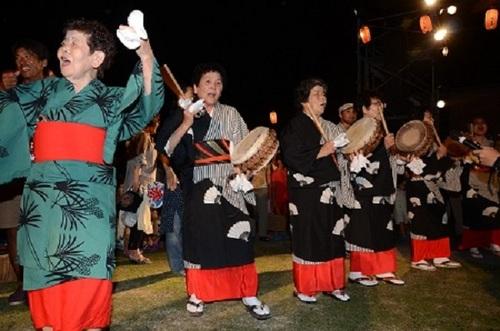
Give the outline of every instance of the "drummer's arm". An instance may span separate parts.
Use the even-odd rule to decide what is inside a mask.
[[[496,170],[500,170],[500,152],[495,149],[491,147],[482,147],[481,149],[475,150],[472,153],[478,157],[481,165],[489,166],[495,168]]]
[[[334,153],[336,148],[335,147],[334,143],[331,141],[329,141],[324,144],[321,147],[316,157],[316,159],[321,159],[319,158],[325,157]]]
[[[394,134],[390,133],[388,133],[384,138],[384,145],[386,149],[386,150],[390,150],[395,144]]]
[[[168,140],[166,144],[165,149],[167,155],[171,155],[182,138],[188,131],[191,127],[193,123],[193,115],[190,111],[186,110],[184,112],[184,116],[183,120],[179,126],[172,134]]]

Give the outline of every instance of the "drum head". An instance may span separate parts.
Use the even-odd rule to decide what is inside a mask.
[[[252,174],[257,172],[267,165],[277,152],[279,145],[275,131],[266,127],[256,127],[239,143],[235,147],[231,155],[231,160],[232,164],[238,166],[243,172]]]
[[[396,147],[398,151],[403,154],[407,154],[412,153],[418,156],[422,155],[426,153],[433,142],[432,131],[424,122],[418,120],[414,120],[406,123],[399,129],[396,135],[395,142]]]
[[[249,134],[241,141],[235,147],[231,155],[231,160],[233,164],[237,165],[242,163],[246,161],[252,157],[262,145],[266,139],[269,134],[269,128],[265,127],[259,126],[249,132]]]
[[[346,131],[346,135],[350,142],[342,149],[342,153],[346,154],[350,154],[355,152],[362,151],[367,154],[371,152],[377,146],[379,142],[382,137],[380,125],[378,121],[373,118],[369,117],[364,117],[357,121]]]

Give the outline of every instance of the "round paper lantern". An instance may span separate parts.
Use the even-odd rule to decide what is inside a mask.
[[[273,111],[269,113],[269,117],[271,124],[276,124],[278,120],[277,115],[278,114],[274,111]]]
[[[429,15],[424,15],[420,17],[420,28],[423,34],[425,34],[432,31],[433,27],[432,26],[432,21]]]
[[[363,44],[366,44],[371,41],[371,35],[369,27],[365,25],[366,26],[362,26],[359,31],[360,39],[362,40]]]
[[[498,10],[493,8],[486,11],[485,16],[485,26],[486,30],[492,30],[496,29],[497,25],[498,17]]]

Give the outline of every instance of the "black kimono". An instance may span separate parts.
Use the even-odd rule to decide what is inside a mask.
[[[301,112],[291,120],[283,131],[280,141],[282,155],[284,162],[288,169],[288,180],[289,204],[292,240],[294,283],[297,292],[307,295],[313,295],[321,291],[333,291],[344,287],[344,263],[345,249],[343,237],[344,221],[344,216],[336,198],[338,186],[333,183],[340,180],[340,173],[331,155],[317,159],[318,153],[324,141],[311,118]],[[320,118],[321,125],[329,140],[333,140],[333,123]]]

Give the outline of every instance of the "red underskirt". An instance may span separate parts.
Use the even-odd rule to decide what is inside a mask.
[[[462,249],[466,249],[474,247],[487,247],[492,244],[500,245],[500,229],[484,230],[479,230],[463,229],[462,241],[459,248]]]
[[[109,325],[111,321],[112,283],[110,280],[93,279],[80,279],[62,283],[51,287],[37,290],[28,291],[28,298],[29,306],[34,327],[38,329],[45,327],[52,327],[54,331],[79,331],[90,328],[103,328]]]
[[[391,272],[396,272],[396,257],[395,248],[386,251],[376,252],[362,252],[350,251],[350,272],[360,272],[365,275],[373,275]]]
[[[186,269],[186,284],[188,295],[195,294],[197,298],[205,302],[218,301],[230,299],[239,299],[245,297],[249,297],[256,296],[258,285],[258,278],[255,263],[251,263],[246,265],[214,269]]]
[[[323,291],[327,292],[331,292],[335,290],[345,288],[344,258],[337,258],[335,259],[318,264],[301,264],[294,262],[293,265],[293,273],[295,288],[299,293],[311,296]]]
[[[451,255],[449,237],[433,240],[421,240],[411,239],[412,262],[419,262],[417,261],[443,257],[448,257]]]

